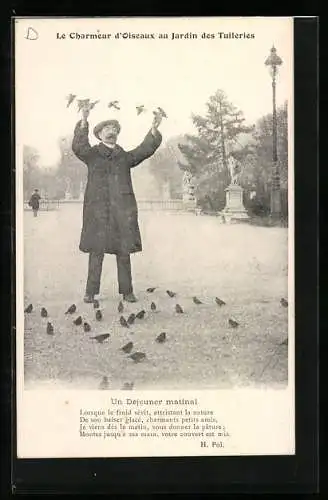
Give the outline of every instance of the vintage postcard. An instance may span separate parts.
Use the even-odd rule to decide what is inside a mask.
[[[288,17],[182,18],[14,18],[15,55],[17,324],[17,458],[214,456],[223,455],[293,455],[295,451],[294,375],[293,78],[293,19]]]

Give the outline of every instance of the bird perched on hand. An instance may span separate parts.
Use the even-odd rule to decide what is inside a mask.
[[[126,384],[125,382],[122,388],[122,390],[132,390],[134,386],[134,383],[132,382],[128,383],[130,382],[126,382]]]
[[[93,340],[95,340],[99,343],[102,343],[107,339],[111,336],[110,335],[109,333],[107,333],[103,334],[97,335],[93,337],[89,337]]]
[[[155,303],[153,302],[152,301],[150,308],[151,306],[151,310],[153,311],[156,311],[157,308]]]
[[[94,309],[99,309],[99,301],[96,299],[94,299],[93,305]]]
[[[124,306],[122,301],[120,301],[118,307],[118,312],[121,313],[124,311]]]
[[[41,312],[41,317],[45,318],[46,317],[48,316],[48,312],[47,312],[46,308],[42,307]]]
[[[101,321],[102,319],[102,313],[100,309],[99,308],[96,312],[96,319],[97,321]]]
[[[33,309],[33,305],[31,304],[30,304],[25,308],[24,312],[27,313],[31,313]]]
[[[54,334],[54,329],[53,325],[49,322],[47,324],[47,330],[46,328],[47,334],[52,335]]]
[[[163,332],[161,333],[157,336],[155,340],[156,340],[156,342],[160,343],[164,343],[166,340],[166,332]]]
[[[78,112],[79,112],[84,108],[88,108],[90,103],[90,99],[85,99],[83,100],[77,100],[78,108]]]
[[[216,302],[219,306],[226,305],[226,303],[224,301],[217,297],[215,297],[215,300]]]
[[[176,293],[172,291],[168,290],[166,290],[166,292],[169,296],[170,297],[172,298],[176,296]]]
[[[101,390],[105,390],[109,389],[109,384],[108,377],[106,376],[104,376],[101,381],[99,385],[99,389]]]
[[[128,357],[130,358],[136,363],[140,362],[146,358],[146,354],[142,352],[136,352],[132,354]]]
[[[89,106],[89,110],[93,109],[98,102],[99,104],[99,100],[97,100],[93,102],[90,102]]]
[[[123,317],[125,316],[121,316],[120,318],[120,322],[121,326],[128,328],[129,328],[129,326],[125,318]]]
[[[281,305],[286,308],[288,307],[288,301],[285,299],[283,297],[280,301]]]
[[[127,322],[130,326],[131,325],[134,323],[136,316],[134,313],[131,313],[128,318]]]
[[[138,115],[139,115],[143,112],[145,111],[145,106],[143,105],[139,105],[141,106],[136,106],[137,114]]]
[[[167,114],[165,112],[161,107],[157,107],[157,110],[153,111],[153,114],[156,115],[160,115],[162,117],[167,118]]]
[[[82,317],[80,316],[74,320],[73,323],[78,326],[80,326],[82,323]]]
[[[176,312],[180,314],[184,312],[182,308],[179,304],[176,304],[175,308]]]
[[[145,310],[143,310],[139,311],[136,315],[136,318],[141,319],[143,319],[145,315]]]
[[[122,351],[126,353],[130,353],[131,352],[133,348],[133,343],[131,342],[129,342],[121,348]]]
[[[91,327],[89,323],[85,322],[84,321],[83,328],[85,333],[86,331],[86,333],[91,331]]]
[[[202,303],[195,295],[193,298],[193,302],[198,305],[202,304]]]
[[[76,308],[77,309],[75,304],[72,304],[65,313],[66,314],[72,314],[76,312]]]
[[[109,102],[108,106],[109,108],[113,107],[118,110],[120,110],[119,103],[119,101],[118,100],[114,100],[114,101]]]
[[[149,293],[153,293],[156,288],[157,287],[149,287],[151,288],[147,288],[146,291]]]
[[[67,103],[67,107],[66,105],[67,109],[72,103],[77,96],[73,94],[69,94],[66,98],[68,102]]]
[[[233,328],[237,328],[239,325],[240,324],[236,321],[229,318],[229,321],[228,319],[229,326],[231,326]]]

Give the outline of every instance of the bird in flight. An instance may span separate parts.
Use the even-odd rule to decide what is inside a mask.
[[[67,109],[72,103],[77,96],[73,94],[70,94],[66,97],[67,101],[67,107],[66,105]]]
[[[109,108],[113,107],[118,110],[120,110],[119,102],[118,100],[114,100],[114,101],[109,102],[108,106]]]
[[[137,114],[138,115],[139,115],[143,112],[145,111],[145,106],[143,105],[139,105],[141,106],[136,106]]]

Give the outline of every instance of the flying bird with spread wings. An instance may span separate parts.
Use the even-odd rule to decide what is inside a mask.
[[[66,97],[67,101],[67,107],[66,105],[67,109],[72,103],[77,96],[73,94],[70,94]]]
[[[145,106],[143,105],[138,105],[140,106],[136,106],[137,114],[137,115],[141,115],[140,114],[146,111]]]
[[[119,102],[118,100],[114,100],[114,101],[109,102],[108,106],[109,108],[113,107],[118,110],[120,110]]]

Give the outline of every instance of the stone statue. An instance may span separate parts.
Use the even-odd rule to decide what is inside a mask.
[[[231,184],[234,185],[238,185],[239,178],[240,172],[236,159],[232,156],[229,156],[228,161],[228,167],[231,179]]]

